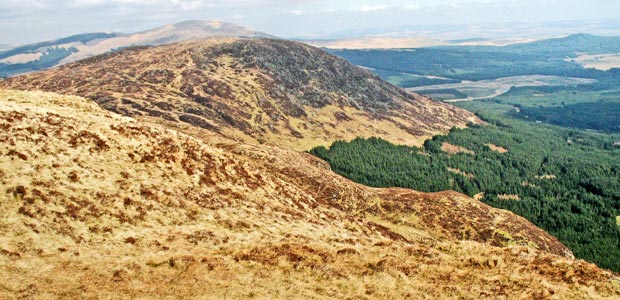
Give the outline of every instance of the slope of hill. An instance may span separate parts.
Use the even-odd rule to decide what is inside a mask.
[[[5,52],[0,53],[0,78],[49,68],[123,48],[139,45],[157,45],[168,44],[188,40],[202,39],[212,37],[272,37],[272,36],[233,24],[217,21],[186,21],[128,35],[113,33],[90,33],[78,35],[51,41],[22,46]]]
[[[398,144],[417,145],[430,136],[478,120],[472,113],[407,92],[383,81],[377,76],[314,47],[290,41],[266,39],[230,39],[214,39],[163,46],[134,48],[92,58],[50,70],[6,79],[0,82],[0,86],[21,89],[37,89],[81,96],[94,100],[104,108],[130,116],[149,115],[172,121],[181,121],[219,132],[223,135],[257,143],[271,143],[306,151],[317,145],[328,145],[337,140],[349,140],[361,136],[378,136]]]
[[[133,298],[267,299],[282,298],[333,299],[356,298],[364,299],[507,298],[612,299],[620,296],[619,278],[593,265],[570,258],[570,251],[554,238],[513,213],[492,208],[455,192],[426,194],[402,189],[370,189],[333,174],[324,163],[307,154],[269,146],[243,144],[224,139],[206,130],[171,122],[168,127],[147,123],[152,117],[140,122],[102,110],[86,99],[39,92],[0,91],[0,230],[0,297],[5,299],[98,298],[128,297]]]

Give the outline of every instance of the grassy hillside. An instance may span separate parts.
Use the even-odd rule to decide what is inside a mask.
[[[196,127],[149,118],[134,119],[105,111],[93,102],[80,98],[49,93],[0,90],[0,271],[0,299],[10,299],[380,299],[448,299],[501,297],[541,299],[554,295],[562,299],[617,299],[620,294],[619,278],[595,265],[571,258],[571,252],[556,239],[524,219],[506,211],[493,208],[456,192],[424,193],[402,189],[371,189],[332,173],[326,163],[307,154],[278,147],[243,144]]]
[[[55,40],[42,42],[20,46],[12,49],[0,52],[0,60],[17,55],[37,53],[38,52],[43,53],[39,59],[25,63],[18,63],[12,64],[4,63],[0,63],[0,78],[30,72],[34,70],[39,70],[49,68],[58,64],[61,60],[78,51],[75,47],[65,47],[64,44],[75,43],[86,43],[94,40],[115,37],[119,34],[109,33],[85,33],[71,36]]]

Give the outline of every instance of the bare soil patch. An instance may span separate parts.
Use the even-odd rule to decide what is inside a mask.
[[[474,179],[475,177],[473,174],[469,173],[467,173],[457,168],[447,168],[448,171],[452,173],[461,175],[469,179],[470,180]]]
[[[555,179],[558,177],[554,174],[547,174],[543,175],[539,175],[535,176],[536,179],[551,180]]]
[[[490,150],[495,151],[501,153],[505,153],[509,150],[503,147],[492,144],[485,144]]]
[[[453,145],[447,142],[443,142],[442,145],[441,150],[451,155],[462,153],[473,155],[475,155],[475,152],[469,149],[460,146],[454,145]]]
[[[517,201],[521,200],[520,196],[515,194],[499,194],[497,195],[498,199],[503,200],[512,200]]]

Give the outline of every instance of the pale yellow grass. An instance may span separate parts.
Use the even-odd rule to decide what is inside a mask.
[[[520,184],[525,187],[529,187],[538,189],[542,188],[540,186],[533,184],[528,181],[524,181]]]

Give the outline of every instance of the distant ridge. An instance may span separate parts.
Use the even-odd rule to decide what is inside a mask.
[[[322,47],[332,49],[381,49],[404,48],[413,48],[428,47],[446,45],[446,43],[438,40],[420,37],[361,37],[357,38],[340,39],[318,40],[302,40],[306,43],[318,47]]]
[[[617,53],[620,49],[620,37],[614,36],[601,36],[582,33],[574,34],[559,38],[547,39],[528,43],[506,46],[512,49],[540,51],[542,49],[547,49],[552,52],[565,52],[571,54],[581,53],[596,54]]]
[[[475,43],[476,42],[485,42],[489,41],[489,39],[483,38],[465,38],[467,39],[462,39],[448,40],[445,42],[452,44]]]
[[[49,68],[123,48],[142,45],[160,45],[174,43],[189,40],[217,37],[274,38],[274,36],[226,22],[206,20],[189,20],[156,28],[149,30],[131,34],[111,33],[85,33],[55,40],[25,45],[0,53],[0,77],[7,77]]]

